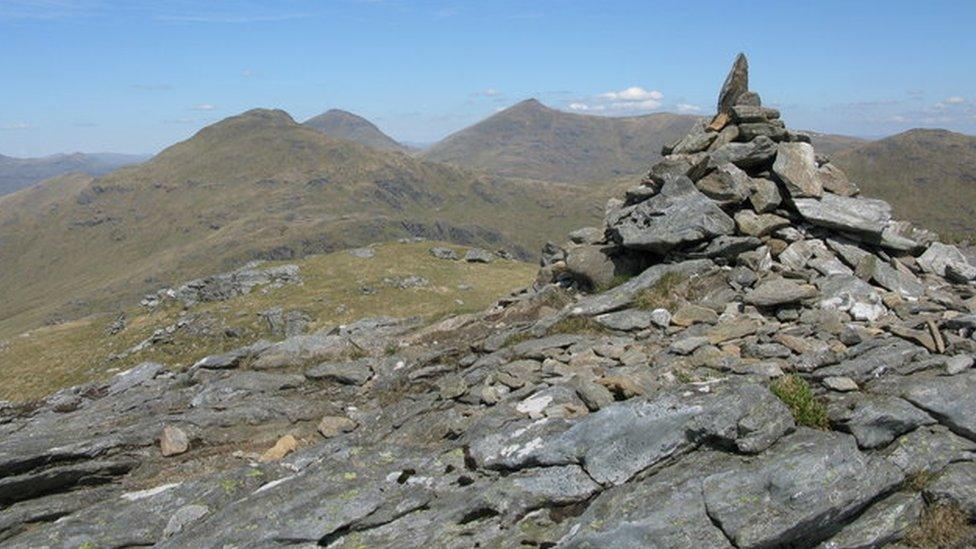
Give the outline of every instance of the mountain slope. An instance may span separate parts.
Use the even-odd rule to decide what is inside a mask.
[[[486,170],[500,175],[569,182],[601,180],[621,175],[640,174],[658,158],[661,147],[686,133],[698,117],[664,113],[635,117],[605,117],[568,113],[548,108],[533,98],[519,103],[476,124],[449,136],[422,153],[424,159]]]
[[[73,172],[81,172],[96,176],[105,174],[120,167],[145,161],[149,156],[105,153],[86,154],[82,152],[72,154],[61,154],[38,158],[16,158],[0,155],[0,196],[11,193],[46,179]]]
[[[865,194],[885,199],[891,203],[897,215],[947,233],[973,233],[976,229],[976,137],[942,130],[915,129],[833,155],[833,160],[847,171],[851,178],[859,183]]]
[[[76,316],[130,301],[166,283],[227,270],[254,258],[283,259],[408,236],[419,236],[512,250],[527,258],[546,240],[575,225],[597,219],[602,209],[594,204],[592,191],[555,184],[502,180],[334,139],[296,123],[283,111],[256,110],[224,120],[167,149],[146,164],[125,168],[98,179],[74,175],[55,179],[0,199],[0,318],[0,338],[48,321]]]
[[[375,149],[404,152],[410,150],[382,132],[376,125],[364,118],[349,112],[337,109],[332,109],[308,120],[303,124],[332,137],[352,141]]]

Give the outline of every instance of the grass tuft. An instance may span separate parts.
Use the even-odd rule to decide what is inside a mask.
[[[791,411],[797,424],[823,430],[829,429],[829,424],[826,406],[813,393],[808,383],[798,376],[790,374],[782,377],[771,383],[770,389]]]
[[[914,492],[921,492],[935,476],[934,473],[927,471],[919,471],[906,477],[902,484],[903,491]]]
[[[550,327],[547,333],[550,335],[559,334],[575,334],[579,333],[592,334],[599,334],[608,333],[607,329],[589,317],[581,316],[573,316],[559,321]]]
[[[964,543],[971,541],[976,533],[976,529],[970,524],[967,513],[956,505],[944,504],[937,504],[927,508],[919,521],[907,534],[905,540],[910,546],[922,548],[934,548],[971,546]]]
[[[683,290],[687,289],[685,283],[688,279],[679,273],[669,272],[663,275],[654,285],[641,291],[635,296],[634,303],[635,307],[645,310],[652,310],[662,308],[674,313],[683,296]]]

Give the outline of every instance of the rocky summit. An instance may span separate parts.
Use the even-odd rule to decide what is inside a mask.
[[[955,247],[938,242],[935,234],[892,219],[888,203],[860,195],[858,186],[748,89],[748,62],[740,55],[720,92],[717,114],[671,145],[641,183],[607,205],[604,226],[573,231],[567,245],[546,244],[537,283],[482,311],[423,325],[414,319],[374,318],[241,348],[182,369],[146,362],[109,380],[65,389],[36,402],[0,405],[0,540],[8,547],[266,547],[280,545],[344,547],[786,547],[973,546],[976,486],[976,270]],[[189,282],[177,297],[196,300],[227,291],[229,280]]]

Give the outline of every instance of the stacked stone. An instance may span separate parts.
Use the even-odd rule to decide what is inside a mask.
[[[949,283],[967,283],[976,278],[976,270],[956,247],[938,242],[935,234],[892,219],[890,206],[885,201],[861,197],[858,188],[839,167],[815,152],[808,135],[788,130],[776,109],[762,106],[760,95],[748,89],[748,62],[740,53],[719,94],[717,114],[710,120],[701,120],[688,135],[663,148],[664,158],[652,167],[640,185],[627,191],[625,198],[609,200],[604,229],[586,228],[571,233],[571,242],[563,248],[550,245],[544,251],[542,282],[556,281],[590,291],[610,287],[615,280],[641,272],[650,265],[704,257],[719,264],[745,268],[756,274],[758,281],[745,301],[764,308],[797,307],[802,300],[849,313],[855,320],[878,321],[900,303],[946,299],[932,294]]]

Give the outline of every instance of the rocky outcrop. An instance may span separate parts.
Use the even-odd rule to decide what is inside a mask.
[[[853,184],[748,90],[747,61],[740,57],[721,93],[718,116],[679,142],[638,187],[608,205],[605,226],[574,231],[565,246],[547,245],[536,286],[504,298],[489,310],[425,325],[417,319],[375,318],[215,354],[183,370],[149,362],[107,381],[66,389],[38,402],[0,407],[0,542],[9,547],[201,547],[294,545],[340,547],[878,547],[903,541],[937,505],[976,520],[973,480],[976,476],[976,371],[976,291],[964,256],[923,231],[892,220],[888,204],[859,196]],[[453,251],[431,250],[435,257],[459,259]]]

